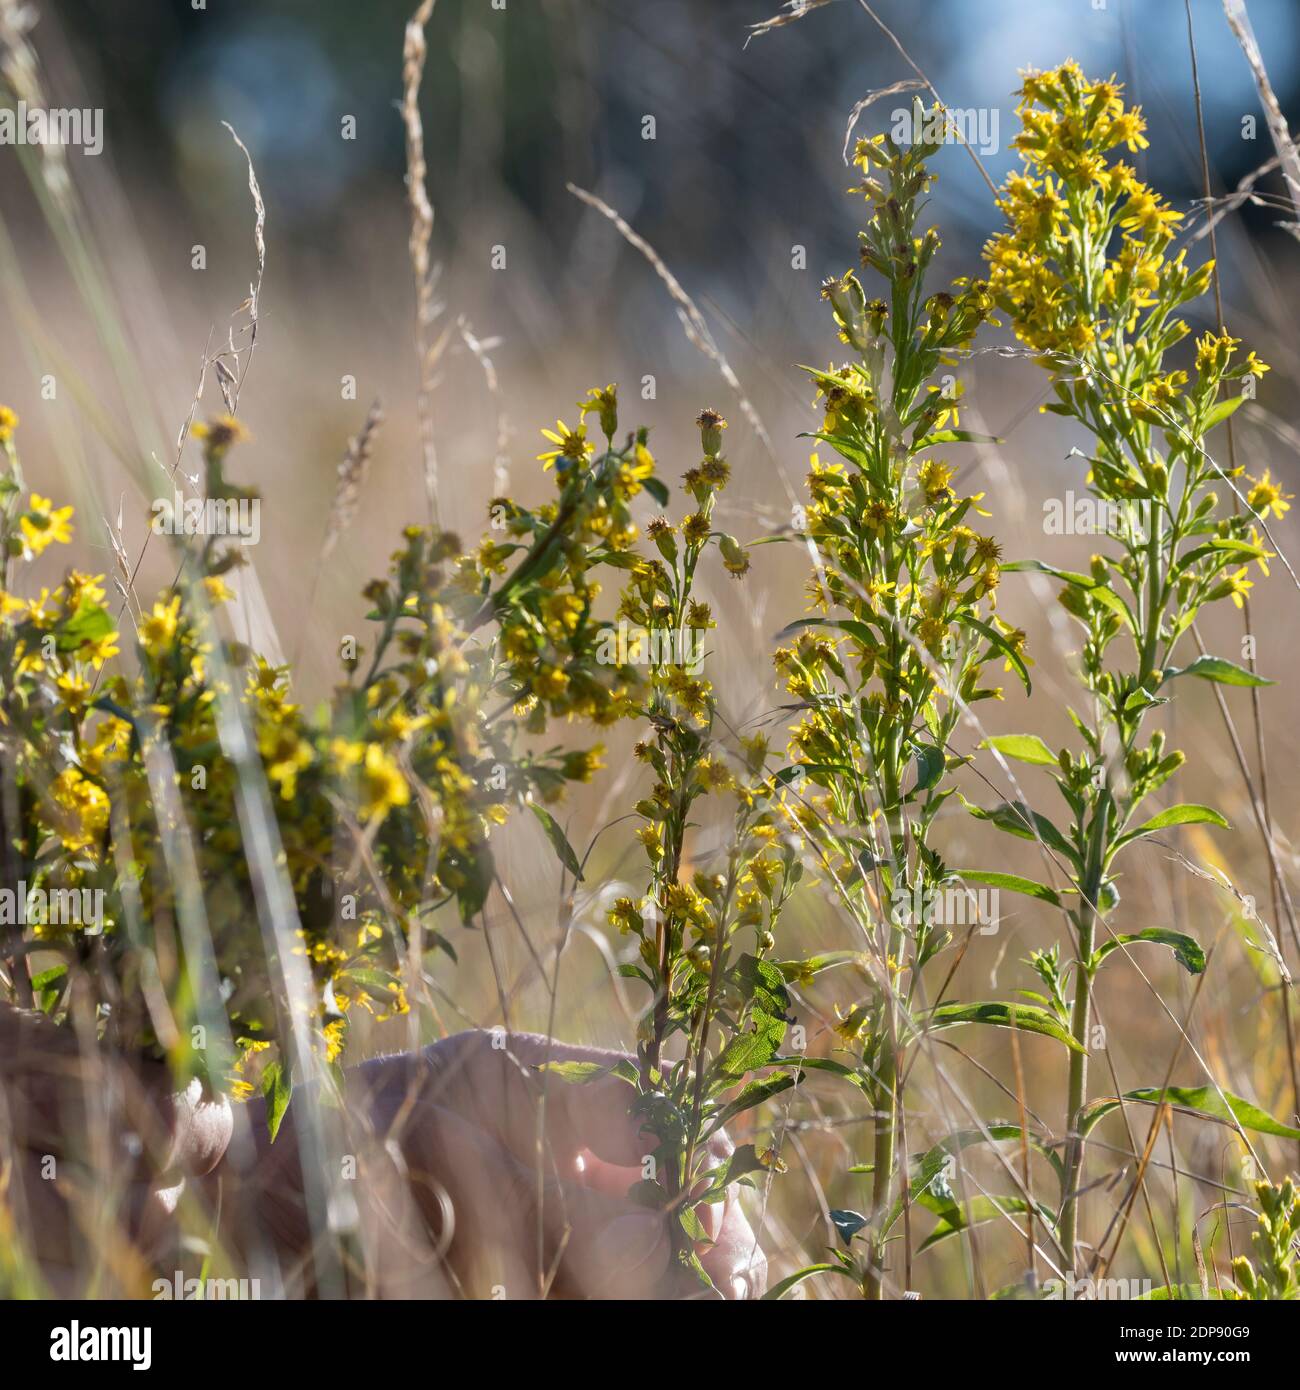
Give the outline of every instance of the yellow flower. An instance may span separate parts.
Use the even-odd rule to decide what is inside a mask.
[[[78,767],[68,767],[51,782],[48,796],[53,804],[52,825],[66,849],[84,850],[94,844],[107,825],[109,814],[109,801],[104,791],[84,776]]]
[[[332,1021],[324,1026],[322,1032],[326,1047],[326,1060],[331,1063],[337,1060],[344,1050],[346,1035],[346,1020],[341,1018]]]
[[[71,539],[71,529],[67,523],[74,510],[71,506],[54,509],[51,500],[33,492],[31,496],[28,509],[20,518],[20,526],[24,547],[29,556],[38,556],[52,543],[68,543]]]
[[[366,822],[382,820],[392,808],[407,805],[410,799],[409,787],[399,767],[380,744],[369,744],[366,748],[361,771],[361,817]]]
[[[540,433],[558,447],[537,456],[548,467],[558,460],[563,460],[562,469],[577,464],[585,464],[594,451],[594,446],[587,440],[585,422],[572,431],[562,421],[556,420],[558,433],[544,428]]]
[[[611,440],[617,429],[617,385],[611,384],[603,388],[589,388],[587,401],[579,403],[579,409],[583,417],[590,413],[596,413],[605,437]]]
[[[247,441],[251,437],[245,427],[231,415],[227,414],[207,423],[197,422],[191,426],[191,435],[205,442],[210,451],[223,451],[231,445]]]
[[[213,604],[222,603],[233,600],[235,596],[234,591],[230,589],[219,575],[207,576],[203,581],[208,600]]]
[[[143,618],[139,627],[139,638],[146,651],[156,659],[161,657],[166,649],[174,640],[178,629],[181,600],[180,595],[174,595],[169,603],[155,602],[151,613]]]
[[[272,724],[263,729],[259,736],[259,749],[266,764],[268,777],[279,785],[282,799],[291,800],[296,793],[298,773],[312,763],[313,747],[300,737],[292,727],[284,724]]]
[[[60,699],[67,708],[76,715],[83,711],[93,692],[90,682],[80,675],[66,671],[57,678],[57,686]]]
[[[1247,567],[1243,566],[1236,571],[1226,576],[1222,584],[1218,588],[1216,595],[1220,597],[1230,595],[1235,606],[1243,609],[1245,599],[1250,589],[1254,587],[1253,581],[1247,578]]]
[[[1290,508],[1293,495],[1284,494],[1280,484],[1271,481],[1271,470],[1267,469],[1262,479],[1257,480],[1251,479],[1253,485],[1247,495],[1247,501],[1254,512],[1262,519],[1267,519],[1271,514],[1281,519]]]
[[[8,406],[0,405],[0,444],[9,442],[12,438],[19,423],[19,419],[15,412]]]

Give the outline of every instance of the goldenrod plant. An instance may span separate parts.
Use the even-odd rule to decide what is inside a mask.
[[[71,539],[71,510],[25,488],[10,411],[4,415],[3,535],[6,563],[1,641],[0,734],[15,781],[5,845],[12,881],[35,891],[89,895],[95,913],[40,921],[11,933],[7,947],[14,997],[58,1019],[84,1014],[115,1045],[165,1050],[178,1073],[247,1094],[249,1059],[264,1052],[256,1072],[273,1084],[282,1076],[287,990],[258,934],[257,892],[237,762],[219,705],[233,690],[271,800],[296,924],[291,951],[311,964],[315,1045],[327,1064],[339,1058],[351,1008],[383,1018],[407,1010],[408,943],[418,927],[427,946],[454,950],[434,914],[453,901],[466,922],[479,916],[495,879],[489,836],[515,806],[528,805],[571,868],[577,863],[547,805],[600,767],[599,748],[535,748],[551,719],[579,716],[600,727],[628,712],[635,669],[598,660],[606,625],[592,614],[600,566],[620,561],[633,534],[628,502],[654,479],[643,437],[595,455],[583,428],[562,432],[551,455],[558,496],[534,511],[503,498],[493,504],[494,530],[469,554],[453,535],[408,526],[386,576],[366,586],[373,637],[340,643],[341,679],[328,706],[308,713],[294,700],[287,673],[220,634],[213,612],[231,597],[227,576],[239,554],[213,537],[177,537],[184,568],[175,588],[148,605],[126,591],[131,628],[121,632],[108,603],[105,576],[72,571],[56,588],[18,598],[14,568]],[[246,432],[228,416],[197,427],[210,499],[234,495],[224,472]],[[108,674],[107,663],[127,644],[138,649],[138,674]],[[26,958],[38,951],[42,968],[30,976]]]
[[[84,1058],[123,1060],[158,1134],[137,1135],[140,1162],[98,1206],[65,1199],[95,1186],[94,1146],[73,1135],[67,1188],[35,1186],[44,1137],[30,1072],[11,1088],[0,1058],[0,1119],[21,1137],[21,1163],[0,1152],[0,1292],[40,1296],[53,1263],[39,1243],[46,1208],[84,1227],[55,1277],[79,1293],[138,1287],[163,1245],[232,1269],[266,1234],[296,1293],[492,1290],[490,1297],[594,1295],[640,1287],[602,1222],[643,1224],[667,1258],[654,1293],[713,1298],[758,1292],[772,1257],[771,1298],[952,1294],[1033,1300],[1100,1284],[1119,1260],[1161,1280],[1150,1299],[1300,1299],[1300,1195],[1260,1160],[1264,1140],[1300,1144],[1300,1129],[1263,1074],[1229,1091],[1225,1041],[1193,1009],[1240,940],[1252,951],[1249,989],[1214,1001],[1222,1017],[1294,988],[1286,957],[1215,846],[1229,843],[1227,811],[1184,794],[1192,692],[1262,691],[1254,655],[1219,656],[1207,612],[1245,610],[1258,578],[1287,563],[1275,527],[1293,503],[1277,474],[1218,441],[1270,370],[1204,306],[1216,278],[1178,210],[1132,167],[1148,139],[1141,109],[1073,63],[1022,74],[1013,172],[985,207],[1006,222],[985,246],[987,278],[947,273],[930,211],[938,161],[962,127],[921,74],[863,100],[908,91],[911,108],[851,146],[852,190],[867,207],[858,264],[820,287],[837,339],[830,365],[800,368],[814,412],[806,487],[787,526],[736,443],[770,436],[680,281],[611,207],[578,189],[648,258],[742,410],[700,409],[686,456],[628,423],[617,385],[594,386],[553,425],[522,489],[495,482],[482,537],[468,545],[441,524],[434,392],[457,337],[439,319],[419,96],[430,0],[406,28],[404,103],[417,307],[419,447],[431,523],[403,526],[354,633],[331,634],[323,683],[245,624],[245,518],[261,524],[259,452],[238,407],[260,313],[266,209],[249,156],[259,264],[243,340],[213,357],[226,410],[186,429],[149,543],[171,582],[155,592],[111,525],[115,571],[52,566],[97,539],[19,449],[31,435],[0,404],[0,1036],[44,1039],[61,1106]],[[1096,554],[1009,560],[995,439],[969,427],[992,362],[1033,377],[1097,517]],[[1167,920],[1124,873],[1155,849],[1232,900],[1217,939],[1166,894]],[[1142,996],[1169,1043],[1132,1084],[1114,1042]],[[520,912],[504,870],[520,845],[554,870],[559,900]],[[207,1105],[260,1121],[254,1133],[232,1121],[206,1168],[173,1135]],[[762,675],[724,680],[715,646],[738,610],[752,618]],[[0,78],[35,97],[25,32],[0,0]],[[1283,896],[1289,866],[1223,702],[1247,791]],[[369,435],[351,449],[324,553],[331,553],[357,504]],[[566,1045],[560,966],[591,1009],[582,1023],[619,1052]],[[460,339],[496,394],[498,473],[509,457],[504,395],[482,339],[460,318]],[[1207,1121],[1249,1164],[1175,1151],[1174,1129]],[[39,163],[60,178],[42,205],[73,249],[68,172],[50,147]],[[772,555],[797,561],[807,600],[756,593]],[[157,1248],[111,1207],[151,1212],[163,1176],[173,1197]],[[716,1259],[740,1189],[751,1190],[749,1249]],[[379,1269],[363,1212],[390,1220],[400,1270]],[[1060,598],[1049,625],[1020,616],[1022,576]],[[363,1137],[365,1201],[342,1185],[343,1136]],[[101,309],[90,258],[76,255],[77,287]],[[1190,988],[1183,1014],[1161,995],[1162,971]],[[790,3],[756,35],[825,7]],[[596,815],[578,788],[598,779],[610,794]],[[1270,1012],[1258,1051],[1278,1075]],[[654,454],[682,456],[675,489]],[[1248,1254],[1230,1226],[1258,1218]]]
[[[723,572],[742,580],[751,564],[744,546],[714,525],[713,509],[731,474],[721,448],[726,419],[711,409],[698,416],[703,458],[682,477],[694,510],[674,524],[661,515],[650,520],[645,533],[659,554],[635,562],[618,611],[629,658],[645,663],[647,676],[638,713],[649,725],[634,754],[654,772],[653,786],[635,805],[648,882],[643,898],[620,897],[609,911],[609,924],[639,940],[639,960],[622,968],[652,991],[639,1030],[638,1066],[625,1071],[638,1090],[636,1109],[658,1142],[639,1198],[672,1214],[676,1255],[705,1285],[709,1282],[696,1252],[707,1233],[696,1208],[725,1201],[728,1187],[781,1164],[772,1148],[718,1149],[724,1124],[801,1080],[798,1060],[779,1057],[787,1026],[786,967],[774,958],[778,919],[803,870],[798,841],[784,824],[781,784],[766,775],[767,741],[761,734],[729,737],[706,666],[708,634],[716,624],[709,604],[696,595],[696,574],[704,554],[713,551]],[[735,801],[715,847],[717,814],[697,823],[709,797]]]
[[[1210,330],[1197,340],[1189,371],[1169,359],[1191,331],[1181,313],[1209,289],[1212,265],[1193,266],[1174,242],[1181,217],[1118,156],[1146,145],[1141,109],[1126,106],[1119,83],[1089,79],[1071,61],[1050,72],[1026,74],[1020,92],[1021,131],[1013,141],[1025,167],[1006,181],[999,202],[1009,226],[987,246],[993,291],[1019,337],[1051,378],[1054,399],[1045,408],[1082,426],[1091,439],[1086,484],[1108,522],[1103,549],[1082,573],[1039,561],[1008,568],[1036,568],[1061,581],[1060,602],[1081,630],[1076,672],[1084,701],[1070,713],[1080,744],[1053,750],[1035,733],[990,739],[1001,755],[1050,770],[1066,818],[1012,801],[975,813],[1005,832],[1038,841],[1065,887],[1025,881],[1018,890],[1064,908],[1072,926],[1067,1013],[1057,956],[1039,953],[1033,963],[1050,989],[1044,1000],[1071,1038],[1059,1235],[1068,1261],[1076,1267],[1085,1136],[1100,1112],[1088,1104],[1093,987],[1101,966],[1148,944],[1170,948],[1184,969],[1199,974],[1207,959],[1201,943],[1168,925],[1122,925],[1117,860],[1127,847],[1179,825],[1228,826],[1214,807],[1180,802],[1143,816],[1139,810],[1185,763],[1151,719],[1192,678],[1234,686],[1267,685],[1265,678],[1221,656],[1186,654],[1191,627],[1206,606],[1229,599],[1240,606],[1252,565],[1267,573],[1266,519],[1289,504],[1271,477],[1238,481],[1217,461],[1207,444],[1212,432],[1248,399],[1242,382],[1258,380],[1269,369],[1228,334]],[[1219,1088],[1193,1088],[1216,1115],[1231,1111],[1237,1128],[1252,1127],[1256,1111]],[[1159,1102],[1159,1085],[1134,1094]]]
[[[844,1257],[868,1297],[881,1298],[886,1243],[906,1204],[941,1202],[926,1181],[910,1192],[898,1146],[909,1054],[928,1032],[966,1023],[1009,1023],[1059,1034],[1057,1025],[1033,1007],[958,1003],[927,995],[922,971],[953,942],[953,917],[976,928],[968,894],[930,840],[936,819],[956,788],[950,772],[964,760],[953,749],[953,733],[975,704],[1003,693],[983,679],[994,658],[1030,687],[1023,634],[994,613],[1002,553],[996,539],[977,530],[981,495],[959,495],[947,454],[978,437],[960,427],[958,360],[994,307],[988,283],[964,278],[935,291],[926,278],[941,241],[935,227],[922,227],[935,143],[900,144],[888,135],[858,141],[854,156],[871,216],[862,237],[861,266],[882,291],[872,298],[852,270],[822,287],[850,361],[811,373],[825,417],[816,438],[839,457],[812,456],[804,535],[815,566],[809,585],[813,616],[796,621],[774,660],[803,713],[791,736],[790,785],[802,789],[796,815],[819,854],[825,881],[853,921],[869,991],[841,1020],[837,1033],[857,1057],[848,1073],[869,1099],[875,1116],[869,1213],[839,1212],[836,1224],[849,1244],[861,1230],[869,1250],[859,1263]]]

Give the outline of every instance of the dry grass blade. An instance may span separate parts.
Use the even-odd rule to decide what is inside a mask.
[[[222,121],[246,159],[248,171],[248,184],[255,211],[254,241],[257,257],[257,273],[255,283],[250,284],[248,300],[235,311],[246,308],[249,316],[250,331],[247,356],[242,360],[238,381],[229,386],[222,378],[222,388],[229,412],[233,414],[237,412],[239,392],[255,348],[260,311],[260,299],[266,261],[266,242],[265,237],[266,211],[250,153],[232,125]],[[220,379],[223,364],[218,357],[218,374]]]
[[[779,13],[766,20],[749,26],[750,32],[746,40],[746,46],[754,38],[795,22],[814,10],[829,4],[832,0],[787,0],[782,8],[785,13]]]
[[[381,402],[377,399],[370,407],[360,432],[350,440],[345,455],[338,468],[338,482],[320,555],[321,562],[330,555],[343,534],[352,524],[369,467],[375,437],[384,419]]]
[[[403,97],[401,112],[406,134],[406,178],[411,219],[408,247],[416,284],[416,345],[419,371],[417,405],[426,496],[431,520],[438,524],[438,468],[432,408],[433,374],[440,347],[430,339],[430,329],[443,308],[434,298],[439,268],[430,264],[430,246],[435,213],[427,192],[423,129],[419,109],[419,94],[427,53],[425,30],[437,0],[424,0],[406,25],[403,47]]]
[[[40,78],[40,64],[27,36],[38,20],[37,12],[32,5],[10,0],[0,0],[0,76],[18,101],[25,102],[29,109],[39,109],[47,106]],[[65,146],[57,141],[43,141],[38,147],[44,181],[48,192],[66,206],[70,200],[71,186]]]
[[[511,432],[498,373],[490,354],[501,342],[500,338],[480,339],[475,335],[471,322],[463,315],[457,318],[457,329],[467,349],[475,359],[482,370],[487,388],[493,400],[496,418],[496,448],[494,489],[504,491],[507,485],[502,476],[507,466],[507,450]]]
[[[736,395],[740,409],[767,449],[772,449],[770,436],[742,387],[734,371],[716,343],[707,324],[698,308],[657,252],[626,222],[618,212],[594,194],[568,183],[568,191],[611,221],[627,242],[645,257],[668,290],[676,305],[678,316],[688,340],[715,363],[727,384]]]
[[[896,35],[879,17],[865,0],[858,0],[859,5],[877,26],[890,40],[923,85],[941,107],[945,106],[936,88],[910,55]],[[998,190],[979,155],[963,138],[960,143],[974,162],[990,191],[997,197]]]
[[[1257,206],[1267,206],[1270,200],[1254,192],[1255,186],[1261,178],[1281,167],[1279,158],[1275,155],[1259,167],[1242,178],[1232,194],[1216,199],[1207,196],[1204,205],[1210,213],[1204,226],[1199,228],[1191,237],[1191,241],[1198,241],[1212,234],[1220,221],[1245,203],[1250,202]]]
[[[853,107],[846,128],[843,149],[843,158],[845,163],[849,163],[849,147],[857,123],[864,111],[878,100],[888,96],[926,89],[926,83],[919,79],[902,79],[888,86],[872,90]]]
[[[1271,83],[1258,45],[1244,0],[1223,0],[1224,14],[1252,71],[1285,181],[1298,217],[1300,219],[1300,156]],[[1300,222],[1281,224],[1300,239]]]

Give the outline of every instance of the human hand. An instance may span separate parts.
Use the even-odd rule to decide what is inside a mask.
[[[696,1251],[715,1288],[708,1289],[686,1269],[674,1268],[667,1218],[627,1198],[656,1142],[627,1110],[633,1092],[615,1076],[584,1083],[569,1083],[542,1071],[546,1062],[583,1061],[613,1066],[623,1054],[557,1044],[539,1036],[479,1031],[455,1035],[415,1053],[375,1059],[347,1073],[346,1112],[360,1170],[357,1197],[363,1237],[384,1293],[509,1298],[757,1297],[766,1287],[766,1261],[733,1188],[725,1202],[698,1208],[710,1240]],[[224,1194],[223,1205],[233,1222],[245,1219],[272,1235],[282,1256],[311,1248],[298,1154],[299,1097],[291,1106],[274,1146],[267,1142],[257,1106],[250,1107],[258,1151],[249,1175]],[[710,1147],[710,1165],[723,1161],[733,1146],[723,1134]]]

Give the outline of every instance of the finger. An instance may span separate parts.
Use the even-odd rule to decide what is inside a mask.
[[[606,1163],[640,1167],[645,1156],[657,1146],[656,1138],[630,1110],[637,1093],[626,1081],[612,1074],[587,1081],[571,1082],[540,1073],[546,1088],[547,1106],[554,1106],[557,1129],[556,1138],[575,1154],[584,1148]],[[612,1050],[563,1044],[541,1035],[513,1034],[507,1036],[508,1050],[526,1066],[535,1070],[556,1062],[592,1063],[611,1070],[618,1064],[633,1061],[628,1054]]]
[[[586,1148],[607,1162],[638,1166],[654,1146],[653,1136],[642,1132],[642,1122],[629,1112],[634,1093],[627,1084],[613,1075],[588,1082],[568,1082],[539,1070],[548,1062],[592,1062],[611,1068],[626,1055],[601,1049],[569,1047],[536,1035],[474,1031],[455,1035],[430,1046],[417,1058],[388,1058],[367,1066],[377,1084],[400,1087],[411,1080],[410,1067],[422,1065],[431,1100],[465,1115],[494,1135],[523,1163],[536,1164],[540,1129],[546,1161],[558,1178],[573,1178],[578,1154]]]
[[[767,1263],[755,1233],[743,1209],[739,1191],[733,1187],[729,1192],[722,1210],[720,1228],[714,1244],[702,1253],[700,1261],[716,1287],[729,1299],[754,1299],[762,1297],[767,1285]]]
[[[494,1136],[447,1107],[421,1102],[399,1133],[398,1146],[413,1192],[427,1223],[447,1248],[447,1257],[469,1296],[519,1298],[551,1294],[587,1298],[643,1298],[653,1296],[667,1268],[670,1254],[665,1218],[626,1199],[622,1192],[608,1192],[562,1180],[521,1161]],[[393,1117],[381,1111],[374,1116],[376,1132],[384,1133]]]

